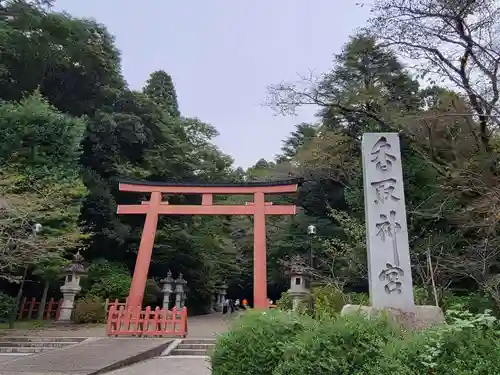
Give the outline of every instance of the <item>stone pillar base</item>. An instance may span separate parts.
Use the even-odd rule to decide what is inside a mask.
[[[441,307],[428,305],[424,306],[415,306],[414,312],[406,312],[402,310],[392,308],[380,309],[376,309],[370,306],[352,305],[348,304],[343,307],[341,313],[342,316],[348,314],[360,314],[372,317],[382,314],[386,314],[391,321],[406,329],[418,330],[445,323],[445,318]]]

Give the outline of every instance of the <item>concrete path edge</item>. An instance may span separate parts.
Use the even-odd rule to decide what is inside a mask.
[[[95,371],[85,375],[98,375],[102,374],[135,364],[152,358],[160,356],[165,350],[173,342],[165,342],[151,349],[145,351],[133,356],[117,362]]]
[[[183,340],[181,339],[177,339],[168,345],[168,347],[160,354],[163,356],[167,356],[181,344]]]

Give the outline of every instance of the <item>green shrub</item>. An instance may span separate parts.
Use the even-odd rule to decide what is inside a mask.
[[[130,275],[112,274],[104,277],[99,281],[95,282],[90,289],[89,294],[95,296],[99,297],[103,299],[109,298],[111,300],[117,299],[123,302],[127,297],[130,289],[131,283],[131,279]]]
[[[106,321],[106,317],[105,304],[103,300],[98,297],[94,296],[86,296],[76,302],[73,314],[73,319],[75,323],[83,324],[86,323],[103,323]]]
[[[83,287],[84,293],[102,298],[103,300],[108,298],[111,300],[117,299],[124,302],[128,295],[132,278],[127,268],[123,264],[110,262],[103,260],[94,262],[89,268],[89,271],[87,277],[83,279]]]
[[[473,313],[481,313],[487,310],[494,310],[497,314],[495,302],[489,297],[483,294],[479,293],[470,293],[466,295],[449,295],[445,297],[442,308],[446,310],[450,309],[455,310],[462,310],[469,311]]]
[[[294,303],[292,298],[288,292],[283,292],[280,299],[279,299],[276,304],[278,308],[282,311],[292,311]],[[307,301],[301,300],[298,305],[295,309],[295,313],[303,315],[312,315],[313,311],[311,303],[311,300]]]
[[[293,302],[291,297],[289,293],[287,292],[285,292],[281,294],[280,298],[276,303],[277,308],[282,309],[280,310],[285,311],[292,310],[293,306]]]
[[[157,305],[161,291],[161,289],[158,284],[154,279],[148,279],[146,284],[143,304],[146,306],[150,306],[154,309]]]
[[[16,307],[16,302],[15,298],[1,292],[0,293],[0,322],[5,322],[9,320],[13,311]]]
[[[370,303],[368,294],[364,293],[349,293],[346,295],[347,299],[347,303],[354,305],[370,306]]]
[[[377,369],[378,363],[385,358],[385,347],[388,342],[398,339],[399,333],[385,319],[367,319],[362,316],[350,315],[343,317],[317,321],[313,328],[297,337],[296,341],[289,344],[283,359],[275,369],[272,375],[283,375],[356,374],[379,374]]]
[[[315,316],[318,318],[332,317],[337,315],[342,309],[345,304],[347,299],[342,290],[334,286],[329,285],[325,286],[317,287],[313,290]]]
[[[236,321],[230,331],[224,334],[217,340],[212,357],[212,375],[272,375],[273,371],[278,365],[283,356],[286,344],[293,340],[296,335],[301,333],[314,323],[309,317],[299,315],[289,312],[284,312],[277,309],[266,312],[249,311]]]
[[[487,313],[481,314],[472,314],[467,312],[449,311],[448,316],[449,324],[435,329],[430,329],[406,338],[393,346],[389,350],[392,356],[392,363],[400,363],[408,374],[459,375],[484,374],[500,374],[500,336],[496,319]]]

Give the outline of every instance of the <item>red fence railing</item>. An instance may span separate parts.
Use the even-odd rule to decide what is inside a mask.
[[[187,310],[185,306],[181,309],[174,308],[171,310],[157,308],[153,310],[148,306],[144,311],[141,306],[134,308],[130,307],[126,308],[122,305],[118,310],[115,305],[111,305],[109,309],[107,323],[107,336],[167,336],[186,337],[187,333]]]
[[[105,302],[105,311],[107,315],[111,306],[114,306],[118,311],[122,305],[125,309],[127,305],[128,297],[125,302],[121,302],[117,299],[116,299],[113,301],[109,300],[111,299],[106,299]]]
[[[29,300],[25,296],[21,301],[18,312],[17,320],[28,319],[38,319],[38,312],[40,308],[41,302],[36,300],[35,296]],[[43,320],[57,320],[59,316],[62,305],[62,299],[58,300],[51,298],[45,305],[43,316]]]

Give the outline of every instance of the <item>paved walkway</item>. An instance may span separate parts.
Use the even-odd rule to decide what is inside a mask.
[[[210,364],[207,360],[199,358],[185,358],[161,357],[138,363],[134,365],[107,373],[106,375],[175,375],[211,375]]]
[[[6,361],[0,361],[0,375],[78,375],[89,374],[101,367],[132,357],[144,351],[150,350],[171,341],[167,339],[127,338],[105,338],[105,325],[75,326],[52,326],[41,329],[23,330],[6,330],[2,332],[12,336],[80,337],[94,338],[81,344],[62,349]],[[211,371],[207,360],[202,358],[186,358],[160,357],[158,352],[157,357],[108,373],[115,375],[154,375],[158,374],[181,375],[210,375]],[[190,317],[188,321],[188,338],[212,338],[226,331],[229,325],[236,315],[215,313],[203,316]]]
[[[172,339],[134,338],[106,338],[102,337],[88,340],[73,346],[23,357],[2,363],[0,374],[5,375],[44,374],[48,375],[59,374],[83,375],[92,374],[99,370],[109,368],[115,368],[161,355]]]

